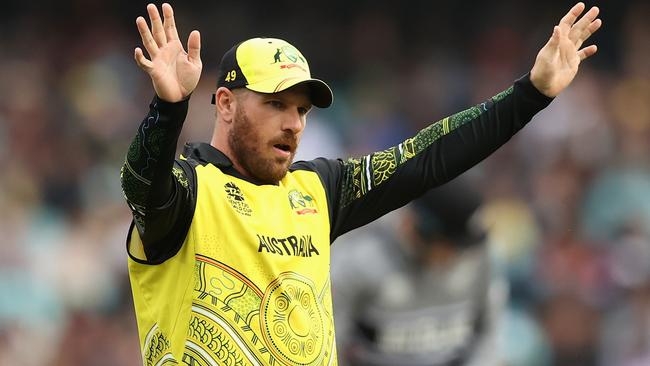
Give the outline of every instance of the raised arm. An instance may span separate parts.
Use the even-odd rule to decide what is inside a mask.
[[[579,20],[575,22],[584,9],[584,4],[578,2],[554,29],[552,37],[540,51],[531,72],[520,79],[509,88],[480,104],[431,124],[416,135],[394,147],[359,158],[335,161],[319,159],[312,162],[321,175],[327,190],[330,210],[332,240],[344,233],[369,222],[392,210],[402,206],[434,187],[446,183],[489,156],[529,122],[534,115],[548,105],[556,95],[566,88],[576,75],[580,61],[596,53],[596,45],[580,49],[583,42],[600,27],[601,21],[597,19],[598,9],[594,7]]]
[[[138,17],[136,23],[149,59],[144,56],[142,49],[136,47],[134,55],[136,62],[151,78],[156,95],[150,105],[149,112],[139,127],[136,135],[130,146],[121,173],[122,186],[126,200],[133,213],[136,228],[143,244],[142,248],[129,248],[130,253],[138,258],[152,262],[160,262],[174,253],[182,243],[193,208],[191,186],[188,182],[188,172],[174,162],[177,141],[187,112],[189,96],[198,83],[202,67],[200,57],[200,34],[194,30],[189,37],[187,54],[183,49],[176,29],[172,7],[168,4],[162,4],[164,23],[154,4],[148,4],[147,9],[151,23],[151,30],[143,17]]]

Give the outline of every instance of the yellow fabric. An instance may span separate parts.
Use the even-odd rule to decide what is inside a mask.
[[[131,255],[136,258],[140,260],[145,261],[147,260],[145,250],[144,252],[144,247],[141,241],[137,240],[133,240],[129,243],[129,247],[128,250]],[[137,230],[135,226],[133,226],[132,231],[132,235],[137,235]]]
[[[239,45],[236,52],[236,58],[240,68],[246,77],[249,85],[253,85],[271,79],[277,79],[281,75],[286,78],[301,78],[304,80],[311,78],[308,64],[305,58],[297,49],[287,42],[283,40],[271,38],[254,38],[246,41]],[[267,90],[263,92],[273,92],[273,90]]]
[[[239,45],[236,52],[237,63],[244,74],[248,83],[247,88],[261,93],[273,93],[285,90],[298,83],[309,80],[323,85],[331,93],[326,83],[318,79],[312,79],[306,58],[301,54],[299,50],[284,40],[272,38],[252,38]]]
[[[258,186],[225,174],[212,165],[196,166],[197,180],[197,204],[190,230],[178,254],[158,266],[128,260],[143,356],[145,365],[337,365],[329,275],[329,219],[325,191],[316,173],[308,171],[292,171],[276,186],[268,185]],[[140,241],[135,230],[130,243]]]

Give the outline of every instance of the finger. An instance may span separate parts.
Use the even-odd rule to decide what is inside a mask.
[[[138,66],[146,72],[149,73],[153,68],[153,63],[145,57],[142,51],[139,47],[137,47],[134,52],[134,58]]]
[[[566,29],[570,29],[580,14],[584,11],[585,5],[584,3],[580,2],[575,5],[572,8],[560,21],[559,25],[565,28]]]
[[[569,33],[569,37],[574,43],[578,42],[579,38],[580,38],[588,27],[597,17],[599,13],[599,8],[594,6],[579,20],[575,24],[571,29],[571,32]]]
[[[177,40],[179,39],[172,8],[170,4],[166,3],[163,3],[162,8],[164,20],[163,26],[164,26],[166,37],[168,41]]]
[[[136,24],[138,29],[141,36],[142,41],[145,48],[151,57],[156,54],[158,50],[158,46],[153,38],[146,21],[144,18],[140,16],[136,20]]]
[[[164,46],[167,42],[165,32],[162,23],[162,21],[157,8],[154,4],[147,4],[147,10],[151,22],[152,32],[153,37],[158,46],[160,47]]]
[[[578,57],[579,55],[581,61],[584,60],[593,55],[597,52],[597,46],[595,45],[591,45],[589,46],[584,48],[579,51],[578,52]]]
[[[562,30],[559,26],[555,26],[553,30],[553,32],[548,42],[547,43],[546,47],[548,47],[552,50],[556,49],[559,47]]]
[[[601,27],[602,23],[602,19],[596,19],[586,28],[579,38],[576,43],[576,48],[580,48],[584,41],[586,40]]]
[[[196,64],[201,62],[200,57],[200,31],[195,30],[190,33],[187,44],[188,50],[188,57],[191,62]]]

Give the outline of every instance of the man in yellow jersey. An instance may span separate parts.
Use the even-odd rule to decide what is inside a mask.
[[[369,222],[457,176],[495,151],[573,80],[581,61],[597,52],[594,45],[582,48],[582,43],[601,26],[596,7],[577,20],[586,7],[580,2],[563,17],[546,45],[540,50],[532,70],[509,88],[481,104],[438,121],[394,147],[359,158],[292,162],[311,106],[326,108],[333,102],[330,88],[322,81],[312,78],[306,58],[288,42],[271,38],[255,38],[238,43],[222,57],[214,100],[216,107],[215,131],[210,142],[186,144],[182,157],[175,159],[176,145],[187,111],[190,96],[198,82],[202,68],[199,31],[190,32],[186,54],[177,34],[171,5],[162,4],[162,18],[154,4],[147,5],[150,27],[142,16],[135,21],[148,56],[136,47],[135,61],[151,78],[156,95],[128,151],[121,177],[125,198],[135,217],[127,241],[129,268],[144,365],[337,365],[329,274],[330,244],[340,235]]]

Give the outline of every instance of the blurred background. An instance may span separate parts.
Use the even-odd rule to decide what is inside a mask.
[[[126,265],[125,236],[131,216],[121,194],[119,171],[129,144],[154,95],[149,78],[133,63],[133,50],[140,42],[134,19],[146,13],[144,1],[73,0],[64,2],[7,0],[0,11],[0,313],[0,365],[141,365],[141,360]],[[598,43],[599,53],[583,64],[574,83],[503,148],[465,175],[483,196],[482,217],[489,229],[489,250],[504,301],[497,322],[497,345],[504,365],[650,365],[650,21],[650,1],[587,2],[600,7],[604,26],[588,43]],[[204,72],[194,95],[181,140],[209,141],[215,114],[210,103],[220,56],[238,41],[257,35],[285,38],[298,47],[309,60],[313,75],[327,80],[336,93],[333,108],[312,112],[300,153],[303,158],[322,156],[333,158],[364,154],[397,144],[428,124],[491,97],[529,70],[540,47],[547,41],[553,26],[574,3],[567,1],[340,1],[306,2],[277,0],[272,2],[230,1],[172,2],[182,40],[194,29],[201,30]],[[333,248],[354,245],[343,237]]]

